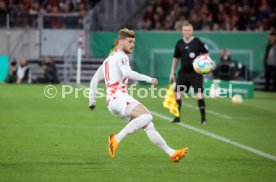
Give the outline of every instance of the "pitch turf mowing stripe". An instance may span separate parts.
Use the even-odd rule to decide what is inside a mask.
[[[195,127],[184,123],[176,123],[179,125],[186,128],[202,134],[213,138],[218,140],[235,146],[253,153],[260,156],[264,157],[271,160],[276,161],[276,156],[274,156],[270,154],[263,152],[253,148],[240,143],[236,142],[224,137],[218,135],[208,131],[201,129]],[[169,117],[161,114],[157,112],[151,111],[152,114],[160,118],[165,120],[170,121],[173,119]]]
[[[215,115],[215,116],[230,120],[233,119],[231,116],[224,114],[214,111],[206,109],[206,112],[209,114]],[[188,108],[195,109],[193,110],[198,110],[198,107],[191,104],[189,104],[182,102],[182,105]]]

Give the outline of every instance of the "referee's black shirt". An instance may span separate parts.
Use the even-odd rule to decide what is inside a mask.
[[[193,61],[197,56],[201,54],[208,53],[208,51],[205,45],[198,38],[194,37],[192,37],[192,40],[188,42],[187,42],[182,39],[180,39],[177,43],[175,47],[174,57],[178,59],[180,58],[181,60],[181,67],[179,71],[179,74],[190,73],[196,73],[193,68],[193,64],[192,66]]]

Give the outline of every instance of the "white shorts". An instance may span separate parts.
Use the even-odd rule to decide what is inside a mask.
[[[123,93],[119,91],[118,91],[110,97],[107,101],[108,106],[108,110],[114,115],[120,118],[124,119],[129,122],[131,118],[130,119],[130,114],[133,109],[134,108],[139,104],[141,103],[135,99],[127,94],[128,93]]]

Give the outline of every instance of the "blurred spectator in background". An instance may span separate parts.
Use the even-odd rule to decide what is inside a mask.
[[[276,7],[275,9],[276,1],[274,0],[251,0],[253,1],[246,0],[242,1],[234,0],[222,1],[224,0],[157,0],[154,4],[150,1],[144,14],[143,23],[143,29],[157,30],[178,30],[180,21],[186,20],[193,24],[195,30],[214,31],[235,31],[239,30],[244,31],[252,30],[260,31],[269,30],[276,25]],[[158,22],[156,27],[154,24]]]
[[[9,72],[7,77],[5,81],[7,83],[15,83],[17,79],[17,69],[16,64],[17,66],[16,60],[15,60],[10,63]]]
[[[248,75],[246,66],[240,63],[239,64],[237,60],[232,59],[230,50],[222,50],[221,53],[220,63],[218,64],[217,64],[216,68],[213,73],[214,73],[215,77],[218,79],[229,81],[232,80],[248,80]]]
[[[6,24],[6,16],[8,12],[7,7],[4,1],[2,0],[0,0],[0,27],[3,26],[7,25]]]
[[[48,56],[45,59],[45,60],[42,66],[44,70],[44,79],[45,83],[59,83],[57,76],[57,71],[55,63],[53,61],[52,57]]]
[[[178,20],[176,21],[174,29],[177,30],[181,30],[182,29],[182,25],[186,23],[188,23],[186,19],[185,20],[185,16],[181,15],[183,16],[180,16]]]
[[[223,49],[221,52],[221,56],[220,61],[217,65],[216,69],[214,70],[214,74],[216,78],[223,80],[227,80],[228,81],[232,79],[232,70],[230,64],[232,61],[231,56],[231,52],[228,50],[224,51]]]
[[[44,73],[44,74],[43,78],[38,78],[36,81],[36,83],[51,83],[55,84],[59,83],[59,81],[57,75],[57,71],[55,63],[53,61],[52,57],[48,56],[46,56],[44,61],[41,65],[43,69]]]
[[[26,59],[22,57],[19,62],[19,64],[17,68],[16,75],[16,83],[20,84],[21,83],[31,83],[30,70],[27,64],[27,63]]]
[[[276,33],[275,31],[271,31],[268,37],[269,42],[266,48],[265,59],[264,57],[265,75],[265,86],[264,90],[266,90],[266,91],[270,89],[270,82],[272,78],[273,84],[273,91],[276,91]]]
[[[178,30],[179,26],[179,21],[185,20],[191,22],[194,26],[195,30],[214,31],[235,31],[239,30],[244,31],[260,31],[269,30],[276,25],[276,0],[245,0],[243,1],[233,0],[158,0],[156,1],[148,1],[144,13],[141,17],[141,21],[137,23],[137,28],[149,30]],[[95,0],[91,1],[87,0],[0,0],[0,26],[6,26],[6,14],[9,13],[10,17],[10,22],[12,26],[16,26],[23,27],[27,25],[33,27],[37,27],[37,18],[39,14],[52,14],[49,16],[44,16],[44,28],[53,28],[57,29],[66,28],[81,28],[83,23],[83,17],[87,15],[89,10],[93,8],[100,0]],[[66,14],[69,16],[61,16]]]
[[[99,2],[99,0],[87,1],[89,0],[0,0],[0,26],[6,26],[6,15],[9,14],[10,16],[10,26],[21,27],[27,26],[36,27],[38,23],[38,17],[40,14],[49,15],[44,17],[44,26],[47,28],[80,28],[82,25],[84,16],[87,15],[88,8],[95,6],[95,4]],[[69,16],[61,16],[65,14]]]

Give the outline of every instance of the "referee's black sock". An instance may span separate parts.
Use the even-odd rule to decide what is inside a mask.
[[[181,109],[182,103],[181,98],[180,100],[176,100],[176,101],[178,105],[179,113],[181,113]]]
[[[199,101],[198,99],[198,105],[201,115],[201,122],[205,121],[206,120],[205,115],[205,103],[204,99],[200,99]]]

